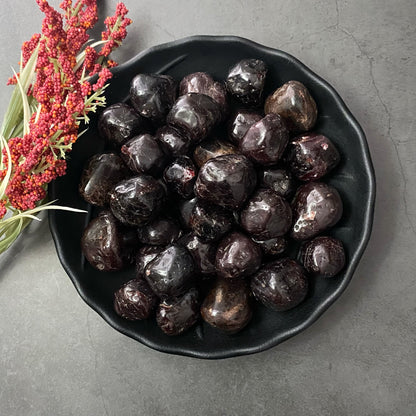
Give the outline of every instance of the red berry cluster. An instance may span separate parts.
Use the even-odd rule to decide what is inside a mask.
[[[100,106],[104,105],[103,88],[112,75],[109,69],[118,64],[108,58],[109,54],[118,47],[126,36],[126,28],[132,21],[125,17],[128,11],[122,2],[118,4],[114,16],[105,19],[106,30],[102,34],[102,40],[94,45],[84,47],[89,38],[87,31],[93,27],[98,20],[97,9],[97,0],[65,0],[59,5],[63,12],[59,12],[49,5],[47,0],[36,0],[44,16],[41,34],[36,34],[28,41],[23,43],[21,68],[24,68],[33,54],[37,54],[34,81],[26,93],[32,109],[36,108],[30,118],[29,127],[23,137],[6,138],[11,156],[9,160],[6,149],[3,149],[0,179],[4,180],[10,162],[12,171],[5,194],[0,202],[0,219],[5,215],[7,206],[23,211],[34,208],[46,195],[47,184],[57,177],[65,174],[66,168],[65,156],[71,149],[77,138],[78,128],[81,121],[88,121],[87,114]],[[19,73],[9,80],[9,84],[16,84],[19,78]],[[94,84],[89,81],[94,75],[98,75]],[[101,49],[94,49],[100,45]]]

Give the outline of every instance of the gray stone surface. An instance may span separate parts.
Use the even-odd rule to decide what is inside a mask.
[[[156,352],[116,332],[82,302],[58,261],[46,221],[32,226],[0,260],[0,414],[5,416],[30,415],[228,415],[416,415],[415,393],[416,389],[416,269],[415,265],[416,221],[416,140],[416,34],[415,30],[416,4],[413,0],[324,1],[286,0],[199,0],[125,0],[135,24],[118,58],[123,61],[149,46],[194,34],[232,34],[250,38],[265,45],[282,49],[294,55],[332,84],[344,99],[366,132],[378,179],[378,188],[374,227],[370,243],[350,285],[341,298],[311,327],[294,338],[264,353],[219,361],[204,361]],[[19,45],[40,28],[41,17],[34,0],[17,1],[3,0],[0,15],[0,80],[1,90],[0,115],[4,114],[10,91],[4,84],[19,59]],[[102,15],[108,14],[117,2],[100,0]]]

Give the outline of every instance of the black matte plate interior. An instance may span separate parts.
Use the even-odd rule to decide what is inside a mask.
[[[134,323],[121,319],[113,310],[113,293],[124,282],[134,277],[134,268],[116,273],[105,273],[96,271],[84,260],[80,248],[80,239],[91,213],[91,208],[78,196],[78,185],[83,165],[90,156],[104,148],[96,130],[96,118],[92,119],[89,131],[79,139],[70,155],[67,174],[54,182],[49,189],[51,201],[57,199],[59,204],[89,210],[90,214],[86,215],[60,211],[50,211],[50,226],[60,260],[82,298],[114,328],[150,347],[165,352],[203,358],[222,358],[258,352],[271,347],[298,333],[313,323],[345,290],[362,255],[371,232],[375,193],[375,179],[365,135],[359,125],[334,89],[295,58],[281,51],[265,47],[245,39],[227,36],[196,36],[153,47],[114,70],[114,76],[107,91],[108,105],[128,99],[129,81],[139,72],[169,74],[179,80],[186,74],[198,71],[206,71],[219,80],[223,80],[230,66],[242,58],[260,58],[267,63],[269,70],[266,87],[266,95],[285,82],[291,80],[299,80],[307,86],[318,105],[319,117],[315,130],[328,136],[335,142],[342,156],[342,163],[326,181],[338,188],[344,202],[344,215],[340,222],[329,234],[341,239],[345,243],[348,259],[348,267],[335,279],[313,279],[308,297],[301,305],[287,312],[277,313],[257,305],[252,322],[242,331],[234,335],[226,335],[202,323],[179,337],[169,337],[160,330],[153,319]]]

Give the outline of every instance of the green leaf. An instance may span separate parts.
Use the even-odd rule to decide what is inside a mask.
[[[1,150],[6,149],[8,164],[8,166],[6,174],[0,184],[0,200],[3,199],[5,194],[8,183],[9,182],[12,171],[12,167],[10,150],[8,145],[7,142],[3,136],[0,136],[0,152]],[[3,153],[1,153],[1,161],[0,166],[3,170],[4,166],[3,157]]]

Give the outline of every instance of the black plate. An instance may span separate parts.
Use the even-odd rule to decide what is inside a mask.
[[[319,116],[315,130],[327,135],[335,142],[342,156],[342,163],[327,180],[339,190],[344,202],[344,214],[342,220],[330,233],[344,242],[348,258],[348,267],[335,279],[316,279],[306,300],[296,308],[283,313],[274,312],[257,305],[251,324],[239,333],[234,335],[226,335],[204,324],[200,324],[181,336],[169,337],[163,334],[152,319],[134,323],[121,319],[113,310],[113,292],[134,275],[133,269],[117,273],[103,273],[95,270],[85,262],[80,249],[80,238],[90,216],[56,211],[50,211],[50,226],[60,260],[82,298],[114,328],[150,347],[165,352],[204,358],[222,358],[258,352],[271,347],[298,333],[313,323],[345,290],[362,255],[370,235],[372,223],[375,192],[375,182],[373,169],[365,136],[359,125],[334,89],[295,58],[281,51],[265,47],[242,38],[232,37],[196,36],[153,47],[114,70],[114,76],[107,91],[108,104],[126,100],[128,93],[130,80],[139,72],[170,74],[178,80],[186,74],[198,71],[210,72],[216,79],[224,79],[229,67],[242,58],[259,58],[265,61],[269,68],[266,90],[266,95],[288,80],[299,80],[307,86],[318,104]],[[78,184],[83,165],[88,158],[103,147],[96,133],[96,120],[92,119],[88,132],[75,144],[69,160],[67,174],[50,185],[50,199],[58,199],[59,204],[84,209],[90,208],[78,195]]]

